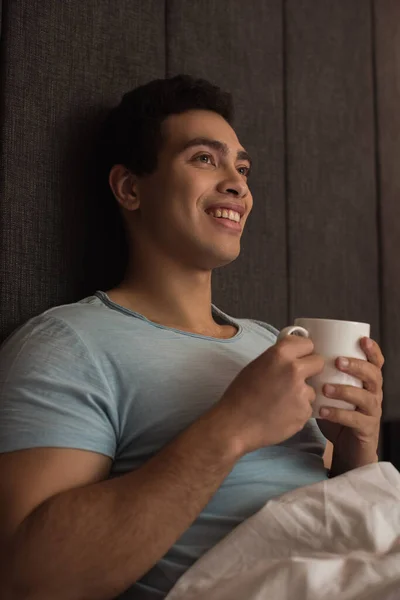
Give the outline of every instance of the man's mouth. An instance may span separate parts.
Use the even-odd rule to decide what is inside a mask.
[[[241,218],[240,214],[235,211],[221,208],[223,209],[210,209],[205,211],[207,215],[211,218],[213,223],[218,227],[222,227],[226,230],[230,230],[232,233],[236,232],[240,233],[242,231]]]
[[[226,219],[239,223],[241,219],[240,214],[237,212],[232,210],[222,209],[211,209],[206,211],[207,214],[216,218]]]

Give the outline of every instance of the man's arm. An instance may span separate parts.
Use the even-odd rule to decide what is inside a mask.
[[[327,441],[325,451],[323,457],[325,468],[330,472],[330,476],[333,477],[344,473],[352,469],[365,464],[370,464],[378,461],[378,456],[376,452],[372,452],[367,456],[363,456],[362,463],[354,465],[354,455],[349,457],[349,462],[345,463],[338,453],[335,454],[334,447],[331,442]]]
[[[330,470],[332,465],[333,449],[333,444],[328,440],[326,444],[325,450],[323,456],[324,465],[326,469]]]
[[[373,447],[367,451],[358,452],[356,449],[345,458],[338,452],[333,451],[332,463],[330,471],[332,477],[343,474],[349,471],[359,467],[378,462],[379,460],[377,452]]]
[[[196,518],[231,470],[241,453],[218,410],[203,416],[139,469],[120,477],[65,491],[51,497],[39,505],[20,524],[5,551],[3,562],[2,588],[4,600],[79,600],[109,600],[121,593],[144,575],[168,550]]]

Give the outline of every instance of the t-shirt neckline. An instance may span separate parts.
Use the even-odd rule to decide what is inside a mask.
[[[241,324],[233,319],[213,304],[211,304],[212,310],[213,313],[221,318],[226,324],[233,325],[237,330],[236,334],[230,338],[217,338],[203,335],[170,327],[156,323],[150,320],[142,314],[122,306],[110,299],[106,292],[98,290],[93,294],[108,307],[121,313],[136,317],[157,328],[175,332],[184,335],[201,339],[224,343],[231,343],[243,336],[243,328]]]

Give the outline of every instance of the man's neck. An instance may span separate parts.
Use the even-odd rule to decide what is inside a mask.
[[[200,334],[224,337],[222,329],[213,319],[211,304],[211,271],[193,271],[186,270],[180,266],[156,264],[150,268],[147,264],[145,269],[135,268],[128,268],[124,279],[118,286],[106,292],[110,299],[118,304],[143,315],[151,321],[170,327]]]

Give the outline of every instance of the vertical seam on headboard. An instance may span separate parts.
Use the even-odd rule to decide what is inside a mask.
[[[383,241],[381,195],[381,166],[380,162],[379,125],[378,89],[377,74],[376,45],[377,28],[376,27],[376,17],[374,0],[370,0],[370,21],[371,51],[371,62],[373,109],[373,124],[374,146],[376,209],[377,249],[378,271],[377,275],[378,279],[378,316],[380,339],[380,345],[384,348],[385,337],[383,317],[384,297],[384,283],[383,272],[384,268],[383,257]],[[381,426],[380,437],[378,447],[378,451],[381,460],[392,460],[391,443],[391,432],[389,426]],[[383,417],[384,415],[384,405],[383,407]]]
[[[383,318],[383,298],[384,294],[383,275],[384,266],[383,261],[382,228],[381,193],[381,166],[380,162],[379,125],[378,89],[377,76],[376,49],[376,17],[375,13],[374,0],[370,0],[371,43],[371,66],[373,94],[373,123],[374,145],[375,172],[376,202],[376,217],[377,239],[378,267],[378,299],[380,340],[382,346],[384,341]]]
[[[287,298],[287,307],[286,322],[289,323],[292,319],[291,293],[290,260],[290,236],[289,213],[289,175],[288,152],[288,131],[287,114],[288,102],[287,79],[287,29],[286,10],[287,12],[286,0],[282,0],[282,80],[283,102],[283,130],[284,144],[283,173],[284,171],[283,181],[285,205],[285,220],[286,242],[286,264]]]
[[[4,173],[1,169],[4,169],[3,158],[3,149],[4,115],[5,97],[4,88],[4,84],[6,68],[5,61],[5,37],[4,33],[6,29],[7,15],[7,11],[6,0],[1,0],[0,12],[0,89],[3,91],[0,94],[0,195],[2,192]],[[1,213],[0,215],[0,224],[1,222]]]
[[[168,26],[169,12],[168,0],[164,0],[164,17],[165,21],[164,25],[164,29],[165,41],[164,39],[165,47],[165,77],[168,78],[169,76],[169,30]]]

